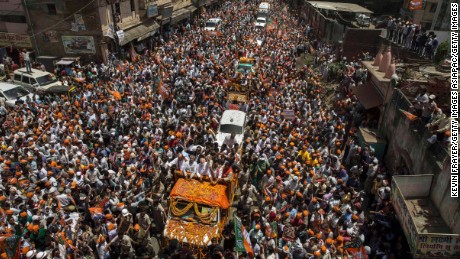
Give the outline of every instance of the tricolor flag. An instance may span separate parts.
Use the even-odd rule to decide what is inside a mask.
[[[418,119],[418,116],[417,116],[413,114],[408,112],[401,109],[399,109],[410,121],[414,121]]]
[[[251,244],[249,234],[244,227],[240,218],[236,216],[236,213],[234,213],[234,227],[236,243],[236,251],[239,252],[245,252],[250,256],[248,257],[253,258],[254,254]]]

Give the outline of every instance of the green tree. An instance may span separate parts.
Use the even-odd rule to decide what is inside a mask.
[[[443,41],[439,46],[434,57],[434,61],[436,64],[440,64],[448,55],[450,53],[450,49],[449,42],[447,41]]]

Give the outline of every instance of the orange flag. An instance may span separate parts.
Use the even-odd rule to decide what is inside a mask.
[[[399,109],[410,121],[414,121],[418,119],[418,116],[417,116],[413,114],[408,112],[401,109]]]
[[[422,10],[423,8],[423,0],[412,0],[411,2],[410,0],[409,8],[411,11],[416,10]]]

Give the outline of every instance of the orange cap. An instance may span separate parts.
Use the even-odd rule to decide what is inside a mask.
[[[32,231],[34,232],[38,232],[40,228],[39,225],[35,225],[32,227]]]
[[[107,227],[110,232],[112,230],[115,229],[115,225],[111,223],[109,223]]]
[[[135,224],[134,226],[134,230],[139,231],[140,229],[140,225],[139,224]]]

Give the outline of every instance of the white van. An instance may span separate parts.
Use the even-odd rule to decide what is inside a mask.
[[[225,110],[221,118],[219,127],[218,132],[216,136],[219,149],[224,143],[228,146],[230,142],[231,143],[241,145],[243,141],[244,132],[246,121],[246,113],[238,110]],[[232,145],[230,148],[234,147]]]
[[[14,71],[13,83],[21,86],[25,88],[31,92],[39,91],[43,91],[52,90],[49,88],[59,88],[62,84],[55,76],[54,74],[36,69],[31,69],[32,71],[31,73],[27,73],[26,68],[21,68]]]
[[[222,24],[222,19],[220,18],[212,18],[208,20],[205,25],[205,30],[208,31],[215,31],[220,30],[220,28]]]
[[[262,2],[259,6],[259,12],[263,12],[268,13],[270,10],[270,4],[266,2]]]
[[[364,14],[361,14],[357,16],[356,21],[357,19],[357,24],[362,27],[369,27],[371,22],[371,18],[368,16]]]

